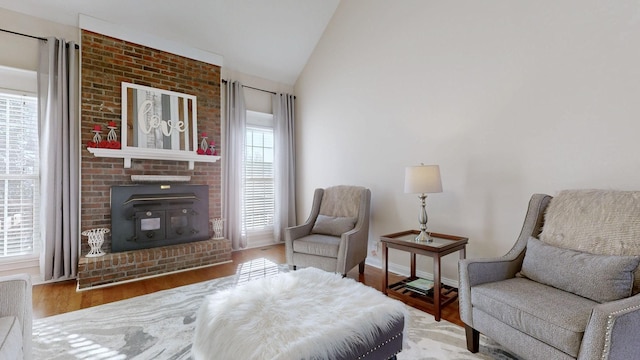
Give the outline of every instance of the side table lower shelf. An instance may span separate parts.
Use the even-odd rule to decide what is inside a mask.
[[[459,252],[460,259],[464,259],[466,254],[466,245],[469,238],[430,232],[431,240],[427,241],[416,240],[416,236],[421,232],[414,230],[410,230],[397,233],[380,236],[382,247],[382,268],[383,274],[382,289],[383,293],[398,299],[410,305],[433,313],[436,321],[441,321],[442,308],[454,301],[458,298],[458,289],[442,284],[441,277],[441,258],[452,253]],[[407,288],[407,282],[417,279],[416,268],[416,255],[431,257],[433,261],[433,289],[425,294],[419,294]],[[401,281],[389,285],[389,250],[409,252],[410,272],[408,277]]]
[[[405,287],[405,285],[409,282],[417,279],[417,277],[409,277],[395,283],[391,284],[387,287],[387,295],[398,299],[409,305],[429,311],[436,311],[433,294],[434,289],[429,290],[426,295],[421,294]],[[458,289],[449,285],[441,284],[440,297],[441,302],[440,307],[441,308],[455,301],[458,297]]]

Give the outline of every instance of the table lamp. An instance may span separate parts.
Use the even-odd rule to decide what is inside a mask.
[[[427,222],[428,218],[425,206],[426,202],[427,193],[437,193],[442,192],[442,186],[439,167],[438,165],[426,165],[422,164],[419,166],[412,166],[406,167],[405,174],[405,182],[404,193],[417,193],[421,202],[421,211],[419,216],[420,234],[414,239],[418,242],[432,242],[433,240],[427,231]]]

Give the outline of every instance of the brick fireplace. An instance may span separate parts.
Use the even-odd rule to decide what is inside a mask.
[[[81,187],[81,231],[96,228],[111,228],[110,190],[113,185],[132,185],[131,175],[151,175],[190,176],[189,184],[209,186],[209,218],[221,217],[221,162],[212,163],[196,162],[194,170],[189,170],[186,162],[178,161],[132,159],[131,168],[124,168],[123,159],[95,157],[86,150],[86,145],[93,137],[92,129],[99,124],[104,129],[110,121],[115,121],[120,135],[121,121],[121,83],[125,82],[193,95],[197,97],[198,114],[198,131],[207,133],[210,141],[220,142],[220,67],[92,32],[82,29],[81,90],[81,125],[82,143],[81,170],[82,174]],[[101,257],[88,258],[84,256],[90,251],[86,237],[81,240],[81,257],[78,270],[78,285],[80,289],[151,276],[230,261],[231,247],[229,240],[206,240],[185,244],[164,246],[158,248],[111,253],[111,236],[107,233],[102,249],[109,254]]]

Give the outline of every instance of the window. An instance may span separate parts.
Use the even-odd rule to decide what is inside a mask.
[[[242,216],[249,246],[258,246],[273,239],[273,226],[275,210],[274,186],[274,145],[273,116],[269,114],[247,111],[247,120],[244,169],[245,183]]]
[[[35,96],[15,95],[0,89],[0,258],[19,255],[38,254],[39,245],[39,149],[38,145],[37,100]]]

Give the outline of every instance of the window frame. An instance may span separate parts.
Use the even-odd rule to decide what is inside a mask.
[[[40,225],[40,218],[39,205],[41,196],[40,189],[39,148],[35,152],[36,159],[33,165],[33,174],[15,174],[5,168],[0,176],[0,184],[7,195],[7,189],[10,181],[21,180],[26,180],[33,183],[33,196],[27,198],[30,202],[32,218],[27,220],[31,227],[31,252],[25,253],[5,255],[5,249],[8,245],[4,243],[0,253],[0,273],[8,271],[15,271],[19,269],[35,268],[41,252]],[[31,109],[35,114],[35,125],[38,129],[37,73],[34,71],[0,66],[0,96],[15,99],[27,98],[32,102]],[[5,227],[8,217],[3,215],[0,237],[6,240],[9,229]],[[11,198],[6,196],[0,204],[4,214],[6,214]],[[37,131],[32,143],[39,145]],[[7,132],[6,137],[8,141],[10,133]]]
[[[274,123],[272,114],[258,112],[247,110],[247,121],[245,135],[245,139],[248,137],[249,131],[267,131],[271,133],[272,141],[271,152],[271,157],[274,161],[271,164],[271,198],[270,202],[272,203],[271,221],[265,224],[253,227],[249,227],[246,222],[247,210],[247,193],[248,189],[247,162],[249,154],[247,153],[250,146],[247,142],[245,145],[245,156],[243,159],[243,172],[244,176],[243,201],[242,215],[243,229],[250,247],[259,246],[273,242],[274,236],[275,200],[275,134]],[[263,143],[262,149],[266,148]],[[267,218],[270,215],[266,214]]]

